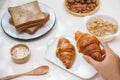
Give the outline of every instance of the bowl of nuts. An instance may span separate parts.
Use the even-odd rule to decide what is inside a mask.
[[[89,15],[91,15],[98,11],[98,10],[100,7],[100,0],[66,0],[64,1],[65,9],[71,14],[77,16],[83,17]]]
[[[106,42],[110,41],[114,39],[119,35],[117,34],[120,34],[119,30],[119,26],[116,20],[110,16],[104,15],[97,15],[95,16],[94,16],[88,19],[87,24],[86,24],[88,32],[94,35],[100,39]]]

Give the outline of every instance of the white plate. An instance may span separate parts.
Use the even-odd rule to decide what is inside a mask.
[[[82,54],[78,53],[75,42],[73,37],[71,36],[64,35],[64,36],[61,37],[63,37],[68,38],[66,39],[70,40],[71,43],[75,46],[76,52],[76,58],[74,63],[70,69],[66,69],[62,62],[59,60],[60,59],[56,57],[56,49],[58,41],[58,40],[61,36],[53,38],[53,39],[50,40],[48,44],[48,48],[45,55],[45,58],[49,61],[60,67],[65,70],[81,78],[85,79],[89,79],[93,77],[97,72],[95,69],[82,58]]]
[[[6,34],[14,38],[24,40],[29,40],[37,38],[45,34],[50,30],[51,30],[55,23],[56,18],[55,20],[55,14],[53,10],[48,6],[44,4],[40,3],[39,2],[40,7],[43,12],[48,12],[50,14],[50,18],[48,22],[44,25],[42,25],[44,26],[40,28],[37,32],[32,35],[30,35],[26,33],[20,33],[17,31],[16,30],[14,26],[9,23],[9,18],[11,17],[8,11],[6,12],[2,18],[2,23],[1,21],[2,27],[3,29]]]

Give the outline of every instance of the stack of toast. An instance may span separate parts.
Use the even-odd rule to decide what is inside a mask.
[[[33,2],[28,3],[18,6],[13,7],[9,7],[8,10],[11,16],[11,18],[9,20],[10,23],[15,27],[17,31],[21,32],[25,32],[29,34],[33,34],[40,28],[48,21],[50,17],[49,13],[48,13],[41,11],[41,10],[37,1],[33,1]]]

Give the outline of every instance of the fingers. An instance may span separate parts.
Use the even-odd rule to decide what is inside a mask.
[[[99,39],[100,42],[102,46],[105,50],[109,48],[108,44],[107,44],[101,40]]]
[[[113,50],[104,42],[101,40],[99,40],[103,48],[102,52],[102,56],[104,61],[108,60],[111,56],[112,55],[114,54]],[[104,53],[104,54],[103,55],[103,53]]]
[[[108,44],[99,39],[100,42],[103,48],[104,53],[110,54],[108,53],[112,52],[112,50],[108,45]]]
[[[96,68],[98,63],[98,62],[93,59],[89,56],[85,55],[83,55],[83,58],[90,64]]]

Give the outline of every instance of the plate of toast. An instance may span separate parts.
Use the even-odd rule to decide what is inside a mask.
[[[44,4],[37,1],[32,1],[34,2],[31,2],[20,5],[8,7],[8,11],[4,14],[1,21],[1,25],[4,32],[11,37],[16,38],[14,39],[27,40],[35,39],[42,36],[48,32],[52,29],[55,23],[56,19],[54,11],[48,6]]]
[[[64,70],[68,71],[70,73],[83,79],[89,79],[95,76],[97,72],[91,65],[84,60],[82,56],[84,56],[78,52],[77,48],[76,43],[73,36],[65,35],[60,35],[58,36],[57,36],[48,41],[49,43],[48,42],[48,47],[46,51],[45,58],[50,62],[63,69]]]

